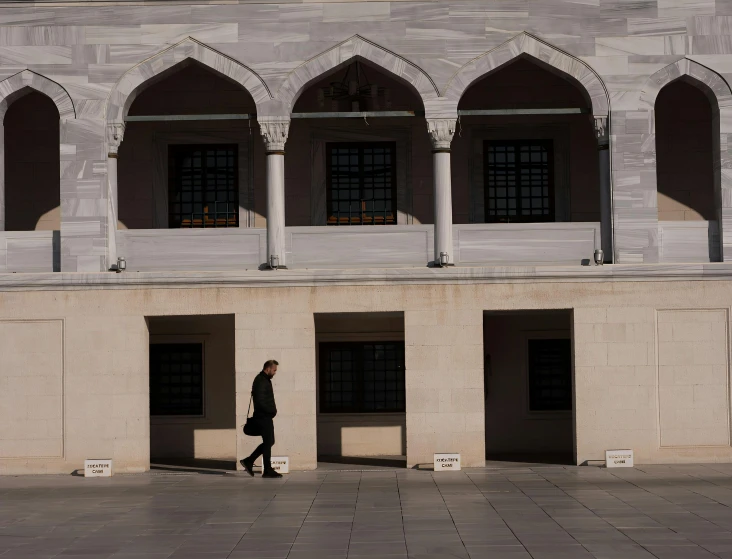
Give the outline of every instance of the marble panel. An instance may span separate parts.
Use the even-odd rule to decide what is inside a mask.
[[[56,234],[52,231],[30,231],[26,232],[0,232],[0,245],[4,250],[5,255],[0,255],[0,271],[7,272],[51,272],[55,270],[54,263],[59,259],[54,254],[54,250],[58,248],[56,244]]]
[[[466,6],[470,7],[464,11],[462,7],[467,5],[445,4],[441,4],[434,2],[395,2],[391,4],[390,13],[390,20],[393,21],[446,21],[448,17],[452,18],[459,17],[464,13],[466,13],[465,17],[483,16],[484,10],[474,2]]]
[[[631,36],[627,37],[599,37],[595,39],[597,56],[606,56],[629,55],[633,54],[640,55],[661,55],[665,54],[665,42],[663,36],[654,36],[646,37]]]
[[[233,23],[248,24],[247,27],[257,27],[259,23],[269,23],[276,22],[279,18],[281,10],[290,10],[288,5],[283,6],[275,4],[225,5],[204,5],[202,4],[190,6],[190,21],[194,23],[228,22]],[[292,7],[298,8],[297,4]]]
[[[515,263],[528,264],[571,264],[580,265],[585,261],[589,264],[592,260],[595,248],[600,248],[600,223],[587,223],[513,224],[487,224],[455,225],[453,236],[455,246],[456,264],[495,264],[499,265]]]
[[[408,226],[314,227],[286,227],[286,245],[288,268],[342,268],[426,266],[431,259],[433,226],[412,225]]]
[[[708,15],[715,15],[715,0],[658,0],[658,17],[688,17]]]
[[[257,269],[264,260],[264,253],[260,251],[261,237],[266,238],[266,229],[231,228],[233,229],[187,229],[117,230],[117,256],[125,257],[128,271],[161,271],[228,270]]]
[[[659,221],[660,262],[707,262],[719,260],[719,234],[718,223],[714,221]]]

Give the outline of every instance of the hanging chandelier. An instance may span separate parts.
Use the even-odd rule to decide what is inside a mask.
[[[363,65],[356,61],[348,66],[340,81],[332,81],[329,85],[318,90],[318,101],[320,108],[336,112],[357,112],[387,110],[391,108],[390,89],[368,81]]]

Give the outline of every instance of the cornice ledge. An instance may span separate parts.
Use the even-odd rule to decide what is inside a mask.
[[[308,287],[324,285],[456,284],[508,283],[583,282],[670,281],[732,280],[732,263],[706,263],[698,264],[612,265],[598,266],[528,266],[454,267],[446,269],[418,268],[389,268],[362,270],[283,270],[275,272],[254,271],[212,272],[125,272],[121,274],[108,273],[0,273],[0,292],[15,291],[36,291],[108,289],[251,287],[255,288],[278,287]]]

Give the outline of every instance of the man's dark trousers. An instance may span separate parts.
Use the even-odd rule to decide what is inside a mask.
[[[275,442],[273,419],[265,415],[256,414],[256,411],[253,417],[259,427],[263,441],[254,451],[249,457],[248,461],[253,464],[259,456],[263,456],[263,471],[267,472],[271,470],[271,449]]]

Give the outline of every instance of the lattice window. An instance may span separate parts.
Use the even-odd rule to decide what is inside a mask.
[[[202,416],[204,412],[203,395],[203,345],[199,343],[168,343],[164,344],[150,344],[150,400],[151,416],[176,416],[180,415],[189,416]]]
[[[533,339],[528,341],[529,383],[529,411],[572,411],[572,382],[571,343],[570,339]]]
[[[515,141],[486,141],[484,145],[485,207],[486,222],[546,222],[555,220],[554,207],[553,144],[551,140],[519,140]]]
[[[212,145],[169,145],[169,228],[198,228],[239,227],[238,176],[237,145]]]
[[[396,177],[396,144],[392,142],[377,142],[373,143],[327,143],[327,173],[328,225],[379,225],[396,223],[396,200],[397,196]]]
[[[341,342],[320,344],[320,412],[401,412],[405,410],[404,342]]]

